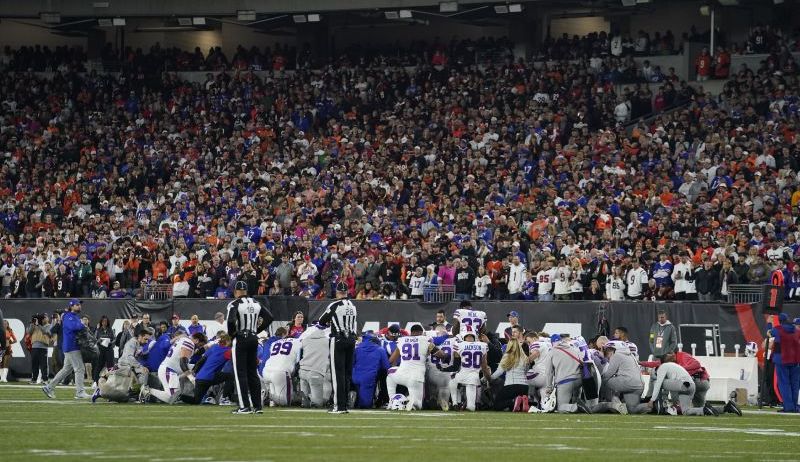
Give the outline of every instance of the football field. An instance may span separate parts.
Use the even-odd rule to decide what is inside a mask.
[[[270,408],[262,415],[231,416],[231,407],[211,406],[116,404],[72,400],[73,388],[62,387],[57,390],[58,400],[46,400],[37,386],[0,385],[0,459],[4,462],[38,460],[73,461],[267,461],[290,460],[337,461],[516,460],[551,460],[558,456],[571,460],[756,460],[761,461],[800,460],[800,417],[767,411],[745,411],[744,417],[729,415],[715,417],[525,414],[500,413],[355,411],[347,415],[328,415],[325,411]]]

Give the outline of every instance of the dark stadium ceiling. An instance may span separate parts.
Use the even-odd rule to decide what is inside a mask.
[[[698,0],[513,0],[509,1],[465,0],[450,1],[436,0],[239,0],[57,0],[0,0],[0,18],[39,18],[42,13],[56,13],[62,18],[135,17],[168,17],[192,15],[197,16],[237,18],[237,11],[257,12],[259,19],[264,15],[286,13],[300,13],[344,11],[428,8],[438,11],[440,3],[459,3],[459,11],[468,10],[477,6],[486,5],[523,4],[525,8],[540,7],[576,7],[604,9],[614,9],[636,7],[646,7],[652,3],[672,3],[688,1],[698,3]],[[708,4],[745,5],[771,3],[795,4],[798,0],[707,0]]]

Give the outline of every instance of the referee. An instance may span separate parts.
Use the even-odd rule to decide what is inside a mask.
[[[357,312],[355,305],[347,298],[347,285],[340,281],[336,286],[336,300],[329,304],[320,319],[320,323],[331,326],[330,350],[331,372],[334,397],[334,404],[329,413],[336,414],[344,414],[348,413],[347,407],[348,403],[348,394],[350,387],[356,338]]]
[[[228,333],[232,339],[232,357],[234,376],[238,396],[239,408],[231,412],[235,414],[262,414],[261,387],[257,369],[258,364],[257,349],[258,345],[257,334],[271,324],[273,319],[271,313],[257,301],[247,296],[248,288],[246,281],[239,281],[235,282],[234,296],[237,298],[228,304],[227,313],[227,323]]]

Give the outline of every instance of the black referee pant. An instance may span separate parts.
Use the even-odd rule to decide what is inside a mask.
[[[257,337],[253,332],[247,331],[237,332],[232,343],[232,355],[234,374],[234,379],[238,397],[239,407],[257,410],[262,408],[261,394],[261,385],[257,369],[258,363],[257,352],[258,344]]]
[[[355,336],[351,335],[347,336],[339,334],[331,338],[330,356],[331,364],[332,387],[334,394],[334,405],[337,410],[347,410],[348,400],[348,394],[351,387],[351,380],[354,356],[355,342]]]

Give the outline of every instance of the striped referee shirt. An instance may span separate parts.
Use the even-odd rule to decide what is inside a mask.
[[[249,331],[253,334],[265,329],[272,323],[272,317],[268,310],[262,306],[259,302],[250,297],[242,297],[234,300],[228,304],[227,320],[228,334],[232,336],[241,331]],[[264,319],[259,325],[259,318]]]
[[[350,300],[342,299],[330,303],[320,321],[330,325],[332,334],[344,335],[348,336],[357,333],[357,310],[355,306]]]

